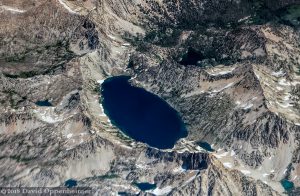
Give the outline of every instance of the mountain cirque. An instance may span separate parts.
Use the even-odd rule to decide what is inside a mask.
[[[299,29],[297,25],[300,15],[299,1],[267,0],[254,1],[204,0],[193,1],[179,0],[81,0],[68,1],[64,0],[15,0],[2,0],[0,4],[0,147],[0,186],[64,186],[65,180],[76,179],[78,186],[92,187],[98,195],[115,195],[119,194],[136,195],[284,195],[298,195],[300,183],[300,147],[299,143],[300,133],[300,44]],[[142,87],[164,99],[180,113],[189,133],[187,138],[179,140],[172,150],[158,150],[124,136],[109,120],[102,109],[99,86],[106,78],[117,75],[130,75],[132,85]],[[136,181],[157,184],[155,190],[141,191],[135,185]],[[295,184],[294,189],[286,192],[280,182],[284,178]],[[216,151],[208,152],[197,145],[198,141],[207,141]],[[195,63],[183,63],[194,52],[197,56]],[[51,107],[37,106],[36,102],[46,100],[51,103]]]

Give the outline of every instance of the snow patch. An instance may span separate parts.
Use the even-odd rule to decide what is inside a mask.
[[[282,99],[286,101],[290,100],[290,95],[288,94]]]
[[[78,13],[74,11],[62,0],[58,0],[61,5],[64,5],[62,6],[70,12],[70,13],[74,14],[78,14]]]
[[[51,110],[46,110],[42,111],[34,110],[33,112],[36,114],[39,119],[45,122],[50,123],[55,123],[59,122],[63,120],[64,119],[58,116],[59,115],[54,114],[53,109]]]
[[[203,90],[199,91],[201,90],[194,90],[196,91],[192,91],[186,94],[181,95],[181,97],[187,98],[193,96],[202,94],[205,92]]]
[[[238,22],[242,22],[249,19],[251,16],[250,14],[249,16],[247,16],[243,18],[238,20]]]
[[[276,102],[277,104],[283,108],[287,108],[292,106],[294,106],[289,103],[288,102],[280,103],[277,101]]]
[[[234,85],[234,83],[230,83],[228,84],[222,88],[218,90],[214,90],[211,92],[216,93],[217,93],[222,91]]]
[[[210,75],[215,76],[225,75],[231,73],[236,69],[234,68],[232,68],[232,69],[224,71],[215,72],[213,73],[209,73]]]
[[[68,139],[72,137],[73,135],[74,134],[70,133],[66,136]]]
[[[110,39],[115,40],[116,40],[116,37],[115,37],[111,35],[107,35]]]
[[[296,86],[298,84],[300,84],[300,82],[298,81],[294,81],[290,83],[294,86]]]
[[[253,107],[253,104],[251,103],[249,104],[248,104],[242,108],[245,110],[249,109]]]
[[[5,10],[18,13],[22,13],[26,12],[26,10],[22,10],[15,8],[7,6],[3,6],[5,5],[1,6],[0,7],[1,8]]]
[[[294,181],[297,177],[297,174],[293,179]]]
[[[175,173],[179,173],[187,171],[183,168],[181,167],[177,167],[173,169],[174,174]]]
[[[106,80],[98,80],[97,83],[101,84]]]
[[[284,78],[282,79],[280,79],[278,83],[283,86],[290,86],[290,83],[285,80],[287,79]]]
[[[115,184],[112,185],[115,187],[119,187],[126,190],[129,189],[130,189],[130,187],[125,185]]]
[[[235,155],[235,151],[233,150],[231,150],[231,152],[230,156],[234,156]]]
[[[272,74],[270,75],[277,77],[281,77],[285,75],[285,73],[281,70],[277,72],[272,72]]]
[[[266,177],[270,175],[270,174],[265,173],[264,172],[263,177]]]
[[[228,152],[225,152],[221,154],[215,154],[215,157],[220,158],[224,157],[228,155]]]
[[[152,194],[160,196],[158,195],[165,195],[172,191],[172,187],[171,186],[167,186],[161,189],[159,188],[157,188],[152,191],[146,191],[151,193],[152,193]]]
[[[184,186],[188,184],[193,181],[196,177],[196,175],[195,175],[191,177],[186,181],[184,182]]]
[[[274,157],[272,156],[270,156],[269,159],[270,160]]]
[[[248,170],[240,170],[243,174],[248,175],[246,174],[250,174],[252,173]]]
[[[228,168],[232,168],[232,164],[228,162],[226,162],[222,164],[224,165],[224,166]]]
[[[132,44],[128,43],[124,43],[124,44],[121,45],[123,46],[130,46]]]
[[[142,169],[146,169],[148,168],[144,165],[140,164],[136,164],[136,167]]]
[[[283,172],[283,174],[286,174],[287,170],[286,168]]]
[[[101,103],[99,104],[101,109],[102,113],[99,114],[100,117],[104,117],[108,118],[109,117],[105,114],[104,109]],[[109,123],[110,123],[110,122],[109,121]]]
[[[107,118],[107,123],[112,126],[112,124],[109,118]]]

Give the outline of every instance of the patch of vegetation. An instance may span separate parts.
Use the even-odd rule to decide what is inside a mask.
[[[300,26],[300,5],[293,5],[279,10],[278,9],[277,13],[282,21],[283,21],[283,23],[294,26]]]
[[[55,74],[53,73],[59,69],[63,69],[64,71],[65,67],[65,62],[61,63],[60,63],[47,69],[43,71],[42,70],[40,74],[43,75]]]
[[[257,24],[263,24],[270,20],[271,19],[270,15],[273,15],[270,12],[269,8],[267,6],[265,1],[261,0],[257,0],[252,4],[254,4],[254,8],[255,12],[251,19],[252,19],[252,23]]]
[[[25,60],[25,54],[21,54],[13,56],[5,57],[5,61],[8,62],[24,62]]]
[[[14,159],[18,162],[26,162],[24,163],[29,162],[33,160],[37,158],[35,157],[23,157],[20,155],[16,155],[18,156],[10,156],[11,159]]]
[[[297,86],[293,87],[291,92],[293,103],[294,101],[294,106],[299,112],[300,110],[300,85],[295,85]]]
[[[3,75],[9,78],[24,78],[24,79],[33,77],[39,75],[44,75],[53,74],[57,69],[62,68],[63,70],[65,63],[60,63],[47,69],[46,70],[36,71],[21,72],[17,74],[3,73]]]
[[[300,187],[298,187],[296,188],[287,194],[290,196],[299,196],[300,194]]]
[[[99,94],[100,92],[100,85],[99,84],[95,84],[92,88],[92,92],[96,94]],[[100,101],[100,100],[99,99],[99,101]]]
[[[151,45],[150,44],[143,41],[139,42],[139,43],[136,50],[140,52],[145,52],[150,51],[151,47]]]
[[[146,33],[144,40],[146,42],[150,43],[164,47],[171,47],[177,45],[178,41],[182,31],[181,29],[163,28],[156,30],[152,30]]]
[[[133,45],[137,47],[137,51],[144,52],[149,51],[150,45],[151,44],[152,44],[163,47],[171,47],[177,45],[180,36],[182,31],[181,29],[175,29],[162,27],[162,28],[148,30],[146,33],[147,34],[143,37],[140,33],[135,36],[132,35],[127,32],[124,33],[122,37],[124,39]]]
[[[131,138],[127,136],[123,133],[119,131],[118,133],[117,131],[117,137],[121,139],[121,140],[126,142],[130,142],[133,140]]]
[[[119,178],[119,175],[115,174],[104,174],[106,175],[98,176],[97,177],[97,178],[102,180],[109,179]]]
[[[16,54],[12,56],[4,57],[5,62],[23,62],[27,61],[31,63],[32,65],[33,63],[39,60],[44,61],[50,57],[54,57],[56,61],[50,63],[53,65],[43,70],[33,71],[34,70],[28,71],[23,71],[16,74],[4,73],[5,76],[11,78],[29,78],[40,74],[47,75],[45,74],[50,74],[59,67],[60,67],[70,60],[75,57],[75,54],[70,50],[69,45],[69,41],[60,40],[55,43],[38,47],[27,49],[23,52],[19,54]]]
[[[132,45],[134,46],[138,46],[143,40],[143,35],[138,33],[135,35],[130,34],[129,32],[125,31],[122,37],[122,38],[128,42]]]
[[[16,105],[16,104],[13,98],[15,94],[16,96],[17,94],[15,91],[11,90],[7,90],[2,92],[8,94],[8,98],[9,100],[10,106],[14,108]]]
[[[295,26],[299,26],[300,24],[300,5],[293,5],[281,8],[281,9],[276,10],[272,10],[266,5],[266,1],[262,0],[257,0],[253,2],[255,11],[253,16],[251,18],[252,23],[257,24],[264,24],[268,22],[282,23],[286,25]]]
[[[66,47],[67,46],[67,42],[61,41],[63,40],[58,40],[57,42],[53,44],[49,44],[44,46],[45,49],[48,50],[52,48],[59,48]]]
[[[120,176],[116,174],[111,173],[107,173],[107,174],[99,176],[95,176],[86,178],[86,180],[103,180],[112,179],[119,178]]]
[[[18,94],[18,93],[13,90],[9,89],[11,90],[6,90],[2,91],[2,93],[7,94],[6,99],[7,100],[2,100],[0,101],[3,105],[7,102],[9,102],[9,104],[11,107],[16,109],[18,105],[22,102],[24,102],[27,98],[26,96],[22,96]]]
[[[0,160],[2,159],[9,158],[15,160],[17,161],[15,162],[24,162],[26,163],[31,161],[37,158],[35,157],[31,157],[25,158],[27,157],[23,157],[20,155],[15,155],[11,156],[2,156],[1,155]]]
[[[36,75],[37,75],[39,74],[35,71],[30,71],[28,72],[22,72],[19,74],[12,74],[4,73],[4,76],[11,78],[28,78],[32,77]]]
[[[264,0],[258,0],[254,2],[255,15],[251,17],[252,23],[257,24],[263,24],[269,22],[281,23],[287,25],[296,27],[300,26],[300,5],[293,5],[285,7],[282,8],[274,11],[269,9],[266,4]]]

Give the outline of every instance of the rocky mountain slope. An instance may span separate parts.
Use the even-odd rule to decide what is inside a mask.
[[[299,109],[300,69],[299,22],[300,12],[299,1],[267,0],[252,1],[206,0],[191,1],[181,0],[78,0],[74,1],[58,0],[31,1],[19,0],[15,1],[3,0],[0,4],[0,80],[0,186],[63,186],[68,179],[75,179],[79,186],[92,187],[97,195],[284,195],[299,195],[300,177],[300,114]],[[177,110],[188,128],[188,137],[178,141],[173,149],[165,150],[154,149],[145,144],[134,141],[123,134],[113,125],[105,114],[101,102],[100,85],[106,78],[117,75],[130,75],[132,84],[143,88],[161,97]],[[157,185],[153,190],[140,190],[135,184],[140,182],[146,182]],[[284,190],[280,182],[284,179],[294,184],[293,190]],[[199,146],[199,142],[208,142],[216,151],[209,152]],[[46,106],[38,105],[39,101],[46,102]]]

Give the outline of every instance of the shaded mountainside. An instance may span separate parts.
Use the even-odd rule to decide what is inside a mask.
[[[67,11],[52,0],[43,2],[21,14],[12,14],[6,11],[0,12],[2,20],[1,19],[0,37],[5,38],[6,39],[1,39],[0,59],[2,72],[12,77],[19,75],[27,77],[42,73],[49,72],[54,68],[61,66],[75,57],[83,54],[96,48],[99,42],[98,34],[95,29],[95,27],[87,17],[78,15],[70,15]],[[69,48],[71,44],[72,49]]]
[[[294,189],[288,190],[288,194],[298,194],[300,170],[299,145],[300,124],[299,105],[300,63],[299,32],[296,19],[299,1],[294,0],[286,1],[240,1],[218,0],[209,1],[161,0],[152,1],[140,0],[93,0],[4,1],[0,5],[0,130],[0,186],[63,186],[67,180],[72,179],[80,186],[91,186],[100,195],[124,194],[139,195],[281,195],[287,194],[280,183],[283,178],[293,183]],[[102,109],[99,86],[108,76],[131,75],[131,84],[144,88],[162,98],[178,111],[186,125],[189,134],[186,138],[179,140],[173,149],[165,150],[155,149],[125,136],[110,121]],[[209,152],[199,146],[199,142],[208,142],[215,151]],[[148,183],[156,186],[152,189],[140,190],[137,183]]]

